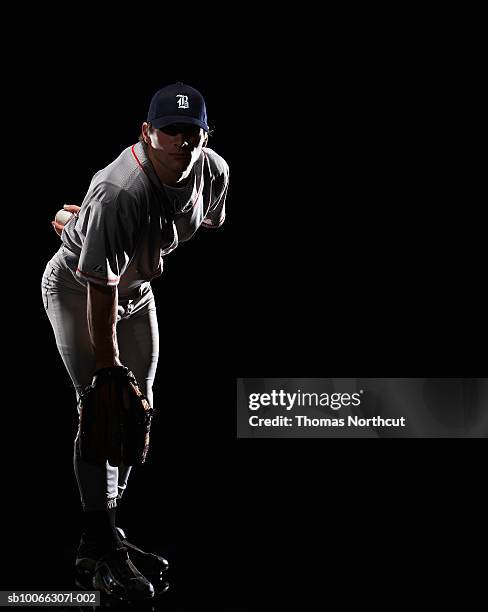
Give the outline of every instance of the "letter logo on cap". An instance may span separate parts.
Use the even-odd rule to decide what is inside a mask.
[[[188,97],[188,96],[180,94],[176,96],[178,100],[178,108],[184,109],[189,108]]]

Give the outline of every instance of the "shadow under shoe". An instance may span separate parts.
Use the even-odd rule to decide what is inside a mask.
[[[93,576],[93,589],[100,590],[103,595],[122,600],[131,600],[129,601],[148,599],[154,597],[154,588],[150,581],[137,569],[130,559],[126,546],[122,546],[102,556],[96,563]]]
[[[117,531],[123,546],[126,548],[130,558],[140,571],[150,580],[157,592],[161,591],[166,583],[169,565],[167,560],[161,556],[154,553],[144,551],[127,540],[125,532],[120,527],[116,527]]]

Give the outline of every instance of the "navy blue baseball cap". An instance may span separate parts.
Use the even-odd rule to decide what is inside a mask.
[[[151,101],[148,113],[147,120],[154,128],[160,128],[177,123],[186,123],[196,125],[208,132],[206,105],[203,97],[200,92],[188,85],[179,82],[162,88],[155,93]]]

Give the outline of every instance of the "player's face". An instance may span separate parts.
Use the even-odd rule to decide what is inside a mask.
[[[183,177],[188,175],[191,169],[201,154],[201,150],[206,141],[206,134],[203,129],[197,126],[189,124],[174,124],[158,129],[152,129],[147,132],[152,149],[152,153],[155,159],[161,166],[174,173]]]

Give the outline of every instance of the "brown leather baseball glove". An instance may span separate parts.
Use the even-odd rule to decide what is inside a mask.
[[[122,462],[127,465],[144,464],[149,446],[149,436],[153,410],[147,399],[142,393],[132,372],[123,365],[98,370],[94,373],[91,385],[87,386],[80,397],[78,406],[79,416],[78,444],[81,457],[89,463],[104,464],[108,460],[109,464],[115,467]]]

